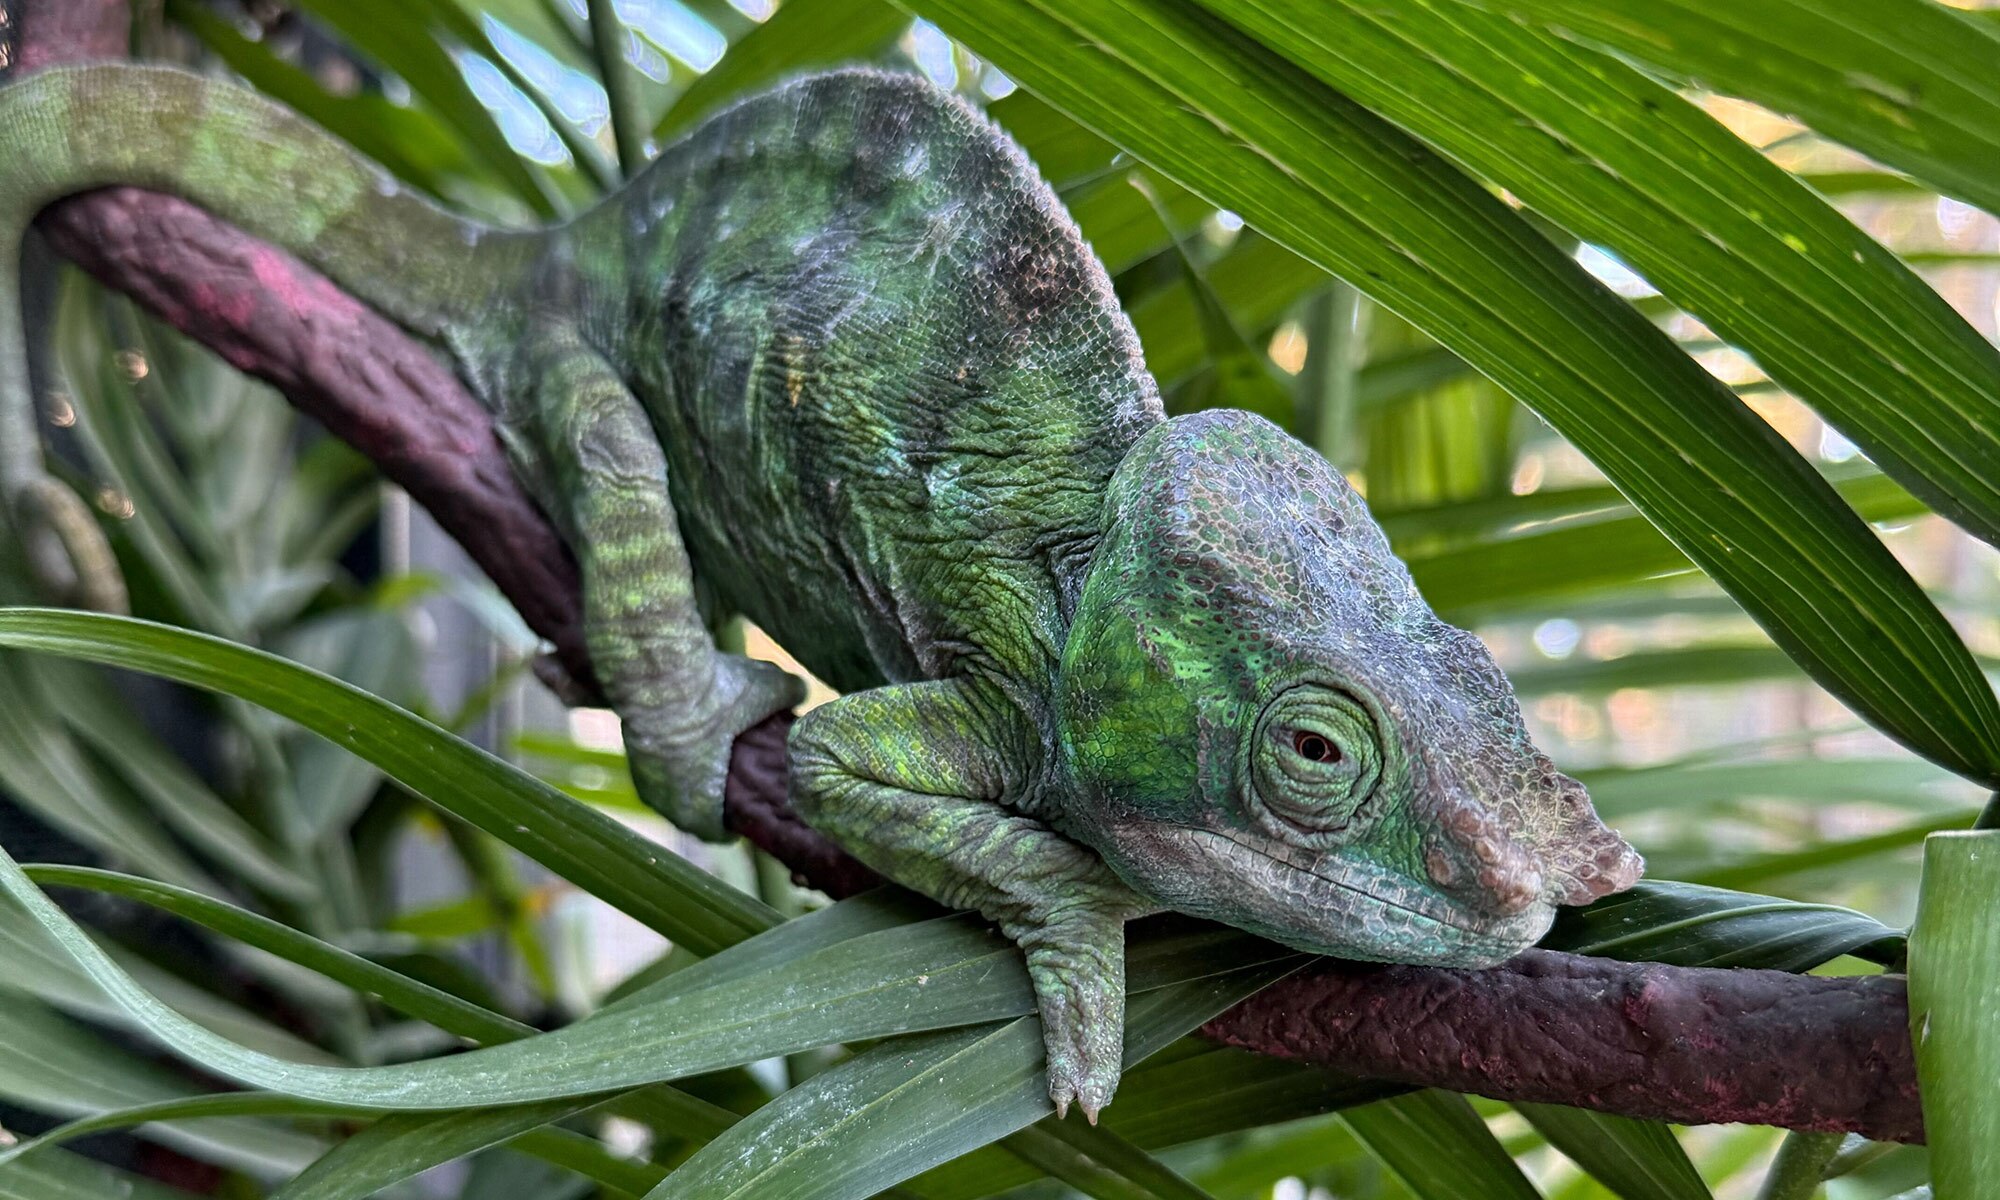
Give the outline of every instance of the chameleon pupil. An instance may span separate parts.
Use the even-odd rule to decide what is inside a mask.
[[[1340,758],[1340,751],[1321,735],[1305,731],[1297,731],[1294,735],[1294,748],[1302,756],[1311,761],[1322,763],[1337,762]]]

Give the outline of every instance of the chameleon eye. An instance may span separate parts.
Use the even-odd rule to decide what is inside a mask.
[[[1314,763],[1335,763],[1341,761],[1342,755],[1337,746],[1320,734],[1307,730],[1295,730],[1293,734],[1293,748],[1301,756]]]
[[[1363,807],[1375,790],[1381,774],[1380,736],[1370,711],[1350,693],[1315,683],[1300,683],[1275,696],[1259,717],[1248,748],[1247,803],[1279,835],[1309,845],[1329,845],[1354,835],[1366,815]]]

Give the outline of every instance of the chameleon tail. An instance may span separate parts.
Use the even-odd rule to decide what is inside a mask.
[[[107,185],[131,185],[176,194],[268,241],[295,252],[377,310],[421,337],[445,341],[502,302],[504,281],[517,277],[529,236],[497,231],[453,216],[397,185],[384,171],[308,121],[246,90],[169,68],[99,64],[38,72],[0,89],[0,123],[7,158],[0,165],[0,501],[27,549],[30,568],[46,591],[91,607],[122,608],[123,590],[111,553],[86,505],[45,469],[27,363],[20,276],[21,243],[29,224],[44,205],[71,194]]]

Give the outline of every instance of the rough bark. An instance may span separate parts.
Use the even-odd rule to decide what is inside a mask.
[[[1764,971],[1686,969],[1536,951],[1496,970],[1476,972],[1326,962],[1255,997],[1207,1025],[1203,1033],[1221,1042],[1392,1081],[1695,1123],[1749,1120],[1801,1129],[1854,1131],[1883,1140],[1919,1141],[1923,1133],[1900,978],[1821,979]],[[115,188],[52,205],[38,224],[57,250],[243,369],[280,387],[297,406],[370,457],[456,536],[579,681],[591,679],[581,632],[577,571],[551,525],[509,473],[486,414],[434,355],[300,262],[168,196]],[[876,884],[878,877],[803,824],[786,804],[785,714],[744,734],[736,744],[727,798],[729,825],[788,864],[802,881],[840,897]],[[17,61],[25,67],[121,53],[125,36],[123,0],[25,0],[17,5]]]
[[[1922,1141],[1922,1123],[1902,977],[1819,978],[1774,971],[1683,968],[1532,950],[1493,970],[1475,971],[1323,962],[1262,992],[1204,1027],[1203,1035],[1228,1044],[1373,1078],[1475,1093],[1499,1099],[1557,1103],[1680,1123],[1751,1122],[1806,1130],[1858,1132],[1879,1140]]]

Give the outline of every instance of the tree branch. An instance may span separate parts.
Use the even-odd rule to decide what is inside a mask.
[[[1920,1141],[1923,1133],[1900,978],[1814,978],[1767,971],[1686,969],[1533,951],[1498,969],[1477,972],[1325,962],[1262,993],[1204,1027],[1213,1040],[1360,1075],[1512,1099],[1562,1103],[1688,1123],[1751,1121],[1803,1129],[1852,1131],[1883,1140]],[[578,680],[592,678],[581,635],[578,572],[552,527],[509,472],[487,415],[436,356],[295,259],[167,196],[113,188],[52,205],[38,224],[58,251],[247,372],[276,384],[300,408],[367,455],[460,541]],[[800,880],[838,897],[875,885],[877,876],[802,823],[786,804],[786,714],[748,731],[736,742],[726,800],[729,825],[788,864]],[[126,38],[123,0],[20,0],[16,58],[25,67],[118,54]]]

